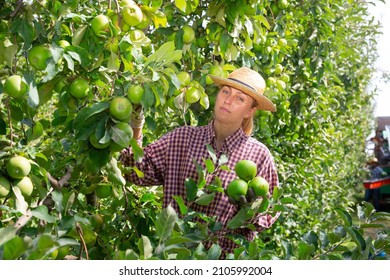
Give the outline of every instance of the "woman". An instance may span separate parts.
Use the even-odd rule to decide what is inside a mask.
[[[367,162],[367,165],[369,170],[370,180],[375,180],[380,179],[387,176],[385,175],[387,175],[385,171],[381,168],[380,163],[376,157],[373,158]],[[364,200],[370,203],[371,197],[373,201],[373,205],[376,211],[380,211],[380,188],[375,188],[373,189],[365,189],[365,193]]]
[[[263,95],[265,87],[264,79],[256,72],[248,68],[244,67],[234,71],[226,78],[211,76],[212,80],[220,89],[216,98],[214,110],[214,118],[208,125],[199,127],[184,126],[171,131],[155,142],[144,148],[144,156],[141,162],[135,162],[130,149],[124,150],[121,155],[122,162],[127,166],[136,166],[144,173],[144,177],[140,178],[133,172],[124,175],[126,179],[138,185],[163,185],[163,208],[171,204],[178,212],[178,207],[172,196],[182,196],[185,200],[186,194],[184,183],[187,178],[197,180],[198,174],[194,161],[203,164],[203,160],[210,157],[206,145],[210,144],[219,157],[223,154],[229,156],[227,165],[232,171],[237,161],[244,159],[253,160],[257,165],[258,175],[263,177],[269,182],[271,194],[274,186],[278,185],[277,173],[273,158],[266,146],[251,137],[253,125],[253,116],[257,110],[276,111],[273,103]],[[238,211],[237,205],[231,204],[225,194],[218,192],[213,201],[208,206],[195,205],[191,206],[193,210],[204,213],[209,216],[216,216],[225,228],[227,223]],[[269,215],[257,216],[254,222],[257,232],[270,227],[277,218]],[[220,169],[213,176],[209,178],[207,183],[211,183],[216,175],[220,178],[225,189],[229,182],[235,178],[235,173]],[[231,252],[236,247],[233,242],[221,235],[217,241],[225,254]],[[253,239],[256,232],[246,229],[239,229],[232,231],[227,231],[224,227],[223,232],[242,234],[249,240]],[[139,137],[143,121],[134,126],[134,136]]]

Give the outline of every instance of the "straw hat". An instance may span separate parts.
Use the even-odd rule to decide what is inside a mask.
[[[377,158],[376,157],[372,157],[374,158],[369,159],[367,163],[367,164],[372,165],[380,164],[379,163],[379,162]]]
[[[239,90],[245,93],[255,99],[257,103],[257,109],[260,110],[272,111],[272,112],[276,111],[276,107],[268,98],[263,95],[266,85],[266,84],[262,76],[257,72],[246,67],[242,67],[231,72],[227,78],[216,76],[210,76],[210,77],[218,87],[229,86]]]

